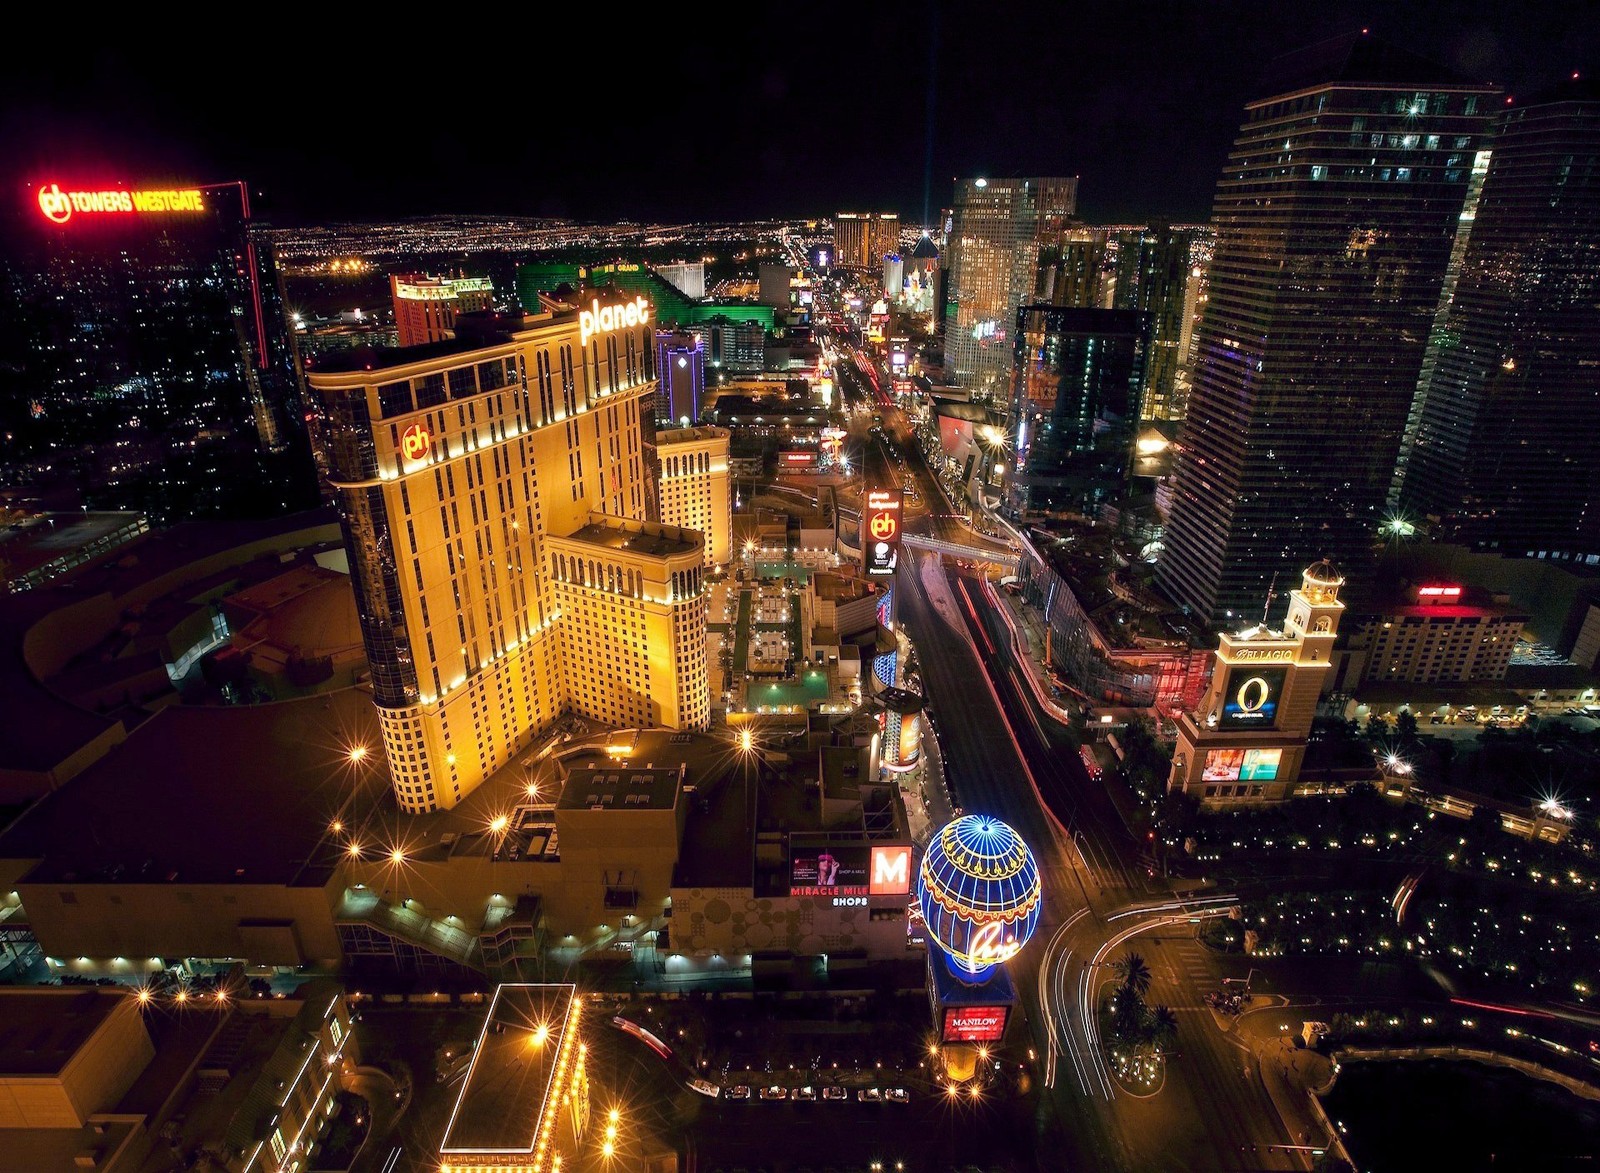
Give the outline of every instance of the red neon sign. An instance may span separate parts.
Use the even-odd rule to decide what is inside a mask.
[[[423,423],[418,422],[411,424],[401,435],[401,453],[406,460],[419,460],[428,452],[431,442],[431,435]]]
[[[970,1007],[946,1007],[943,1026],[943,1041],[948,1043],[999,1042],[1004,1036],[1009,1009],[1005,1006],[974,1006]]]
[[[1425,586],[1419,588],[1419,597],[1438,599],[1443,598],[1458,598],[1463,593],[1463,588],[1459,586]]]
[[[129,190],[120,188],[97,190],[62,190],[57,183],[39,187],[37,201],[41,214],[54,224],[67,224],[76,213],[91,215],[167,213],[203,213],[206,209],[203,194],[198,188]]]

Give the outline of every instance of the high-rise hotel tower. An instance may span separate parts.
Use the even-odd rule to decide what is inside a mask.
[[[1486,148],[1496,91],[1359,33],[1323,43],[1275,61],[1251,103],[1217,188],[1214,216],[1217,238],[1207,303],[1196,333],[1194,378],[1176,465],[1173,505],[1156,574],[1165,592],[1192,612],[1228,627],[1259,616],[1276,581],[1280,595],[1307,554],[1328,554],[1359,582],[1380,528],[1399,448],[1479,151]]]
[[[391,351],[346,351],[323,358],[308,379],[325,406],[330,460],[393,784],[402,810],[422,811],[453,807],[567,708],[614,725],[701,728],[709,721],[702,535],[654,522],[643,429],[655,391],[653,308],[646,299],[592,290],[533,315],[468,314],[457,319],[455,339]]]

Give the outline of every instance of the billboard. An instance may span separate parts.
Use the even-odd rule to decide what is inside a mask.
[[[1220,728],[1245,729],[1269,729],[1275,726],[1278,706],[1288,669],[1284,667],[1260,667],[1252,665],[1236,665],[1231,668],[1223,696],[1223,705],[1218,724]]]
[[[1242,768],[1245,751],[1241,749],[1214,749],[1207,752],[1205,764],[1203,769],[1202,780],[1208,782],[1235,781],[1239,779]]]
[[[896,762],[899,767],[909,767],[920,759],[921,745],[920,715],[914,713],[901,715]]]
[[[811,844],[791,841],[789,895],[794,896],[867,896],[869,891],[870,847],[862,843],[833,843]]]
[[[1235,749],[1214,749],[1207,752],[1202,778],[1205,782],[1272,781],[1278,777],[1283,752],[1281,748]]]
[[[868,494],[861,527],[861,541],[868,575],[893,575],[897,564],[900,540],[901,498],[899,491],[871,490]]]
[[[912,860],[912,850],[909,844],[873,845],[870,852],[869,895],[905,895],[911,892]]]
[[[1268,749],[1250,749],[1245,752],[1239,778],[1245,781],[1271,781],[1277,779],[1283,750],[1278,747]]]
[[[1009,1006],[999,1005],[995,1006],[968,1006],[946,1007],[944,1011],[941,1035],[941,1043],[988,1043],[1001,1041],[1004,1035],[1009,1013]]]
[[[819,453],[815,450],[783,450],[778,453],[778,462],[780,471],[789,470],[816,471],[819,459]]]

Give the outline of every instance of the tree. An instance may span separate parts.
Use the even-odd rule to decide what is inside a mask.
[[[1116,1037],[1125,1043],[1137,1043],[1141,1041],[1146,1031],[1147,1010],[1141,997],[1134,991],[1124,986],[1119,988],[1112,996],[1112,1028]]]
[[[1165,1005],[1157,1005],[1151,1009],[1148,1028],[1151,1041],[1158,1050],[1168,1050],[1176,1040],[1179,1024],[1174,1011]]]
[[[1148,993],[1152,980],[1151,971],[1141,955],[1130,950],[1113,963],[1113,972],[1117,974],[1122,991],[1131,993],[1141,1000]]]
[[[1414,714],[1408,709],[1403,709],[1397,715],[1395,725],[1395,734],[1400,745],[1404,748],[1412,748],[1418,741],[1418,723]]]

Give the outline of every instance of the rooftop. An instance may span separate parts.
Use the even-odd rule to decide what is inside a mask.
[[[667,767],[639,767],[624,763],[616,766],[581,767],[571,771],[559,799],[558,808],[564,810],[615,809],[671,810],[675,808],[685,769],[683,765]]]
[[[0,530],[0,581],[22,577],[32,571],[80,552],[90,553],[96,543],[107,543],[121,530],[138,523],[140,514],[128,512],[43,513]],[[4,519],[4,512],[0,509],[0,520]]]
[[[36,989],[16,988],[0,991],[0,1078],[23,1076],[48,1076],[59,1072],[120,1006],[126,1006],[129,991],[96,987]]]
[[[621,549],[648,556],[668,557],[696,552],[703,548],[704,540],[696,531],[656,523],[638,522],[593,512],[587,525],[559,540],[577,542],[615,550]]]
[[[1391,84],[1402,87],[1480,85],[1429,59],[1397,47],[1365,32],[1356,32],[1334,37],[1280,56],[1271,61],[1264,72],[1257,90],[1265,96],[1275,96],[1313,87],[1343,83]]]
[[[666,445],[708,441],[729,438],[730,434],[728,429],[708,426],[692,427],[661,430],[656,431],[656,440],[658,448]]]
[[[560,1106],[548,1103],[558,1058],[570,1030],[575,1030],[574,985],[507,985],[497,987],[467,1075],[440,1146],[441,1154],[470,1153],[531,1154],[545,1113]]]
[[[187,567],[220,558],[235,548],[274,547],[293,533],[331,526],[329,537],[337,537],[336,519],[330,512],[316,511],[256,522],[198,522],[147,534],[115,551],[115,556],[75,570],[47,587],[14,595],[0,595],[0,695],[5,697],[8,736],[0,758],[0,769],[45,770],[53,768],[117,722],[89,712],[61,698],[39,681],[30,665],[30,646],[36,655],[40,646],[28,633],[55,612],[104,592],[125,608],[144,604],[179,585],[172,577]]]
[[[115,751],[33,806],[0,835],[0,858],[39,861],[23,878],[31,882],[233,883],[320,886],[333,875],[340,849],[329,829],[335,817],[356,826],[368,819],[389,791],[376,712],[367,692],[349,689],[298,700],[257,706],[167,707],[142,725]],[[348,760],[349,748],[359,744],[368,748],[360,764]]]
[[[510,342],[515,335],[552,321],[571,319],[546,313],[538,314],[510,313],[485,310],[458,315],[455,326],[456,337],[407,347],[355,347],[321,353],[307,359],[307,369],[314,374],[337,374],[394,368],[460,355]]]

